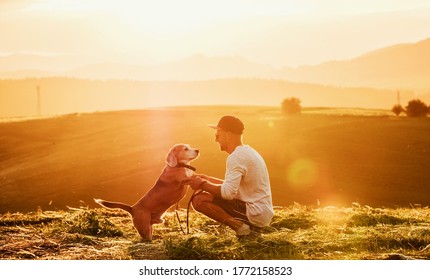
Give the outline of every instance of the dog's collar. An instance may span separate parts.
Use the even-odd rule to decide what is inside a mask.
[[[184,163],[179,162],[175,167],[179,168],[184,167],[189,169],[193,171],[196,171],[196,168],[192,166],[188,165]]]

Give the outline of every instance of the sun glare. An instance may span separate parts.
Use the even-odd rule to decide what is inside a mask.
[[[310,9],[307,4],[294,1],[275,1],[275,5],[268,5],[263,1],[247,1],[243,0],[235,1],[222,0],[218,1],[203,1],[195,0],[173,1],[166,0],[154,1],[137,1],[133,0],[119,1],[110,0],[102,1],[67,0],[48,0],[33,2],[25,8],[26,12],[66,13],[72,15],[90,14],[95,17],[109,17],[147,36],[158,38],[172,38],[191,34],[213,28],[218,25],[227,24],[234,21],[239,21],[250,18],[261,17],[282,17],[304,13]]]
[[[142,2],[135,6],[135,9],[130,9],[125,5],[112,3],[112,9],[115,10],[115,16],[131,28],[147,36],[163,39],[170,39],[195,33],[202,32],[215,26],[236,18],[241,17],[241,15],[236,13],[237,9],[232,9],[234,4],[228,4],[224,1],[208,2],[189,0],[185,1],[162,1]]]
[[[97,8],[104,7],[95,5],[96,3],[88,1],[80,0],[72,0],[74,1],[66,0],[46,0],[44,1],[39,1],[31,3],[24,9],[24,11],[31,12],[66,12],[70,13],[91,11]]]
[[[311,160],[302,158],[304,159],[299,159],[295,161],[288,167],[287,172],[287,181],[293,186],[304,188],[309,187],[317,181],[318,175],[318,169],[316,164]]]

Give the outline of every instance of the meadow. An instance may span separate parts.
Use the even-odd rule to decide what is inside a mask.
[[[185,231],[186,211],[182,209],[178,213],[181,220],[181,225],[172,211],[165,214],[165,223],[155,226],[154,239],[151,243],[141,242],[140,237],[134,229],[127,214],[119,210],[111,211],[103,209],[71,209],[67,211],[40,211],[23,214],[19,213],[11,213],[0,215],[0,259],[10,259],[115,260],[150,259],[155,260],[249,260],[259,259],[274,260],[290,259],[297,260],[395,260],[430,259],[430,208],[396,209],[373,208],[355,203],[349,207],[324,207],[314,208],[297,204],[277,209],[271,226],[264,228],[261,235],[246,239],[237,239],[233,231],[212,221],[197,213],[191,212],[189,234],[182,233],[181,227]]]
[[[386,259],[393,254],[415,258],[429,259],[429,248],[430,156],[430,119],[395,117],[387,111],[377,110],[308,108],[299,116],[284,116],[277,107],[207,106],[62,115],[49,118],[0,122],[0,232],[0,259],[31,258],[54,259],[328,259]],[[128,215],[117,211],[111,212],[97,208],[93,201],[93,197],[133,203],[151,187],[164,167],[167,150],[176,143],[187,143],[201,150],[201,157],[192,163],[199,172],[223,178],[227,154],[220,152],[213,133],[205,124],[216,123],[222,114],[234,114],[245,122],[244,142],[255,148],[263,155],[269,169],[276,214],[271,226],[265,229],[260,238],[243,242],[236,239],[230,231],[192,212],[192,235],[182,235],[173,213],[168,213],[165,223],[157,228],[157,238],[151,243],[141,243],[130,222]],[[191,191],[180,204],[182,220]]]

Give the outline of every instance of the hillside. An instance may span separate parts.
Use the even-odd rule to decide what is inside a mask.
[[[285,78],[292,81],[305,81],[311,83],[344,86],[357,86],[382,88],[419,89],[429,91],[430,87],[430,55],[430,38],[416,43],[402,44],[391,46],[371,52],[350,60],[327,62],[319,65],[298,67],[297,69],[285,69]]]
[[[343,107],[389,109],[397,102],[396,91],[392,90],[381,90],[366,88],[346,88],[298,83],[293,83],[282,80],[250,79],[226,79],[202,81],[142,81],[112,80],[106,81],[63,78],[47,78],[39,79],[34,78],[19,80],[0,80],[0,117],[31,116],[37,115],[36,87],[40,86],[41,104],[41,114],[46,115],[85,112],[137,109],[152,107],[199,105],[222,105],[226,104],[241,105],[279,106],[284,98],[293,96],[301,99],[303,107]],[[413,92],[402,91],[402,101],[405,103],[413,97]]]
[[[218,146],[214,141],[214,132],[205,125],[209,123],[215,123],[222,114],[234,114],[243,119],[246,127],[245,142],[256,148],[264,156],[269,169],[275,206],[288,206],[294,202],[316,205],[349,205],[353,202],[375,206],[408,206],[412,204],[428,205],[430,198],[430,163],[428,154],[430,150],[429,118],[417,119],[380,116],[329,115],[325,110],[314,110],[297,117],[283,118],[277,108],[265,107],[191,107],[151,110],[96,113],[92,114],[75,114],[46,119],[0,123],[0,212],[34,211],[39,207],[44,210],[64,209],[68,206],[77,207],[81,205],[96,206],[91,200],[96,197],[133,203],[155,182],[165,163],[165,155],[174,143],[187,143],[202,150],[201,157],[193,163],[199,172],[220,177],[224,176],[226,154],[220,152]]]

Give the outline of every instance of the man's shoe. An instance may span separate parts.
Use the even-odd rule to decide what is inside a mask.
[[[244,223],[243,223],[241,227],[238,229],[236,231],[237,236],[246,236],[250,234],[251,233],[251,229],[250,226]]]

